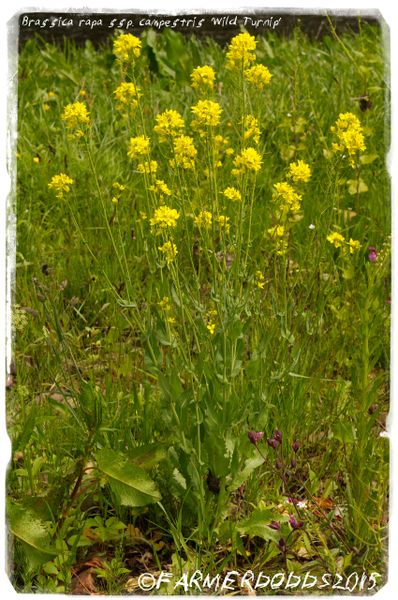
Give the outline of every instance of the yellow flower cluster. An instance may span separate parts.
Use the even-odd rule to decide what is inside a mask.
[[[223,195],[228,199],[232,201],[239,201],[242,199],[240,191],[233,187],[228,187],[223,191]]]
[[[174,317],[170,314],[172,311],[172,305],[170,304],[170,300],[168,296],[164,296],[162,300],[157,303],[159,307],[165,314],[166,318],[166,322],[170,324],[174,324],[176,321],[175,317]]]
[[[355,159],[358,153],[363,152],[366,148],[361,124],[358,118],[354,114],[347,112],[349,113],[341,113],[334,126],[331,127],[331,131],[337,136],[338,142],[333,142],[332,147],[335,152],[347,152],[350,165],[353,167],[355,166]]]
[[[268,84],[269,84],[272,76],[268,68],[261,64],[257,64],[245,70],[244,74],[246,79],[261,90]]]
[[[193,138],[189,136],[182,135],[182,136],[174,138],[173,142],[174,150],[174,159],[170,160],[170,164],[173,168],[177,167],[181,167],[184,169],[193,169],[195,165],[195,160],[197,155],[197,151],[195,147],[193,142]]]
[[[337,232],[332,232],[326,238],[329,243],[333,244],[335,248],[342,248],[348,245],[350,254],[353,254],[361,248],[361,245],[359,241],[354,239],[350,238],[348,242],[345,239],[343,235]]]
[[[217,311],[213,309],[211,309],[207,312],[206,319],[206,327],[212,336],[213,334],[214,336],[216,328],[216,324],[215,320],[217,316]]]
[[[64,121],[67,128],[70,132],[69,137],[74,138],[81,138],[84,134],[84,128],[90,125],[90,115],[84,102],[75,102],[65,106],[61,118]]]
[[[230,226],[229,221],[230,220],[228,216],[220,215],[217,217],[217,221],[221,229],[225,230],[225,234],[226,232],[228,234],[230,230]]]
[[[256,279],[256,286],[260,289],[264,289],[265,281],[265,279],[263,273],[260,271],[256,271],[256,275],[255,273]]]
[[[141,52],[142,43],[139,38],[129,33],[119,35],[117,39],[113,42],[113,51],[115,55],[119,62],[124,63],[133,63],[140,56]]]
[[[112,203],[117,204],[118,204],[122,195],[122,194],[126,189],[126,187],[118,182],[114,182],[112,186],[112,187],[115,191],[115,192],[112,198]]]
[[[137,169],[138,172],[143,174],[147,174],[153,176],[157,173],[158,165],[157,161],[151,160],[146,160],[143,162],[138,164]]]
[[[173,242],[169,241],[167,241],[162,246],[158,247],[158,248],[164,255],[167,265],[168,265],[173,262],[178,253],[177,247]]]
[[[159,233],[163,230],[167,228],[175,228],[177,225],[177,220],[179,219],[180,215],[177,210],[164,205],[156,209],[153,216],[150,220],[150,224],[152,228],[158,229],[157,233]]]
[[[139,99],[142,95],[139,88],[133,83],[129,82],[122,82],[116,89],[113,93],[118,101],[117,108],[120,109],[128,108],[133,109],[137,108]]]
[[[308,164],[301,160],[299,160],[295,163],[291,163],[289,166],[288,177],[291,178],[294,183],[304,182],[304,183],[308,182],[311,176],[311,170]]]
[[[238,175],[251,172],[257,172],[261,169],[262,161],[261,155],[254,148],[250,147],[242,150],[240,154],[236,156],[233,162],[235,167],[232,171],[232,175]]]
[[[150,151],[150,141],[148,137],[142,135],[140,136],[130,138],[128,153],[129,158],[134,159],[141,156],[147,156]]]
[[[215,70],[210,66],[206,65],[196,67],[191,74],[191,83],[192,87],[198,89],[205,88],[213,89],[214,85],[215,77]]]
[[[248,33],[242,33],[232,38],[226,54],[227,62],[227,69],[238,69],[242,70],[249,66],[256,58],[255,52],[256,46],[256,38]]]
[[[261,131],[260,130],[258,120],[253,115],[249,114],[243,118],[244,132],[244,140],[252,139],[255,144],[259,143]]]
[[[53,189],[56,193],[56,198],[63,199],[65,193],[70,193],[70,186],[75,182],[70,177],[63,173],[61,173],[53,176],[51,180],[48,184],[48,189]]]
[[[199,128],[203,126],[208,127],[212,127],[216,126],[220,123],[220,119],[222,111],[221,107],[218,103],[211,100],[200,100],[197,104],[191,107],[192,112],[196,118],[192,122],[192,126]]]
[[[278,224],[271,227],[267,230],[269,235],[275,242],[275,250],[277,255],[282,255],[286,253],[288,244],[286,239],[284,238],[285,234],[285,229],[284,225]]]
[[[204,227],[202,228],[208,229],[211,227],[212,223],[212,215],[209,211],[203,210],[199,212],[199,213],[194,219],[194,223],[199,227]]]
[[[180,135],[185,126],[184,120],[179,112],[173,109],[167,109],[162,113],[158,114],[155,119],[157,124],[154,126],[154,130],[159,136],[160,134],[162,140],[179,135]]]
[[[162,197],[164,195],[170,196],[171,195],[171,191],[167,185],[163,180],[158,179],[147,189],[151,192],[158,194]]]
[[[282,182],[274,184],[274,198],[279,200],[279,207],[283,214],[287,214],[289,211],[294,213],[299,212],[301,208],[301,204],[302,196],[296,192],[290,184],[286,182]]]

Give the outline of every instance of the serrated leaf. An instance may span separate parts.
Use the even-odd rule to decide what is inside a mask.
[[[99,451],[96,455],[96,459],[98,468],[106,477],[113,491],[119,499],[120,504],[133,507],[145,506],[154,502],[159,501],[161,497],[154,482],[148,475],[145,470],[135,464],[128,457],[123,454],[107,448]]]
[[[21,544],[26,558],[33,570],[45,563],[53,559],[58,554],[57,550],[51,547],[51,542],[49,533],[43,521],[32,511],[20,505],[9,502],[7,505],[7,519],[10,531]]]
[[[238,523],[236,527],[239,532],[253,537],[256,536],[268,541],[278,542],[280,537],[277,531],[274,530],[269,527],[269,523],[274,519],[274,512],[271,510],[264,509],[266,510],[255,510],[250,517],[247,518]]]

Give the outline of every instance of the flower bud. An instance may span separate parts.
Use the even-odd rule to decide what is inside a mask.
[[[265,433],[261,432],[249,431],[247,435],[248,435],[249,440],[252,444],[257,445],[259,441],[263,438],[264,434]]]

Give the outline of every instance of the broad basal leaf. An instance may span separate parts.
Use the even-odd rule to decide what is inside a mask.
[[[143,469],[134,464],[127,456],[107,448],[98,452],[96,456],[97,464],[98,468],[106,477],[113,491],[117,496],[122,505],[136,507],[145,506],[151,503],[159,501],[161,496],[153,481]]]
[[[7,504],[7,519],[10,531],[21,544],[26,558],[32,569],[36,569],[45,563],[53,559],[58,553],[51,545],[50,535],[43,521],[31,510],[20,505],[9,502]]]

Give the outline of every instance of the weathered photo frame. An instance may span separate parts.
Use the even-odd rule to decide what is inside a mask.
[[[390,143],[388,27],[378,12],[254,10],[225,12],[22,12],[13,19],[18,41],[17,120],[13,182],[8,221],[9,359],[7,386],[7,426],[13,449],[7,477],[8,575],[17,592],[88,594],[371,594],[387,582],[389,447],[386,422],[390,404],[391,200],[386,158]]]

